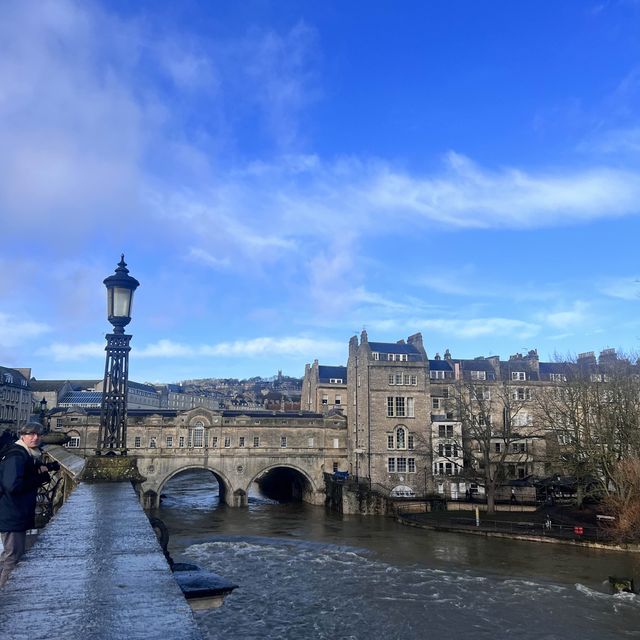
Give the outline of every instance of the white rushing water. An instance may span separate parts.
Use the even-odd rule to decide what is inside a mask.
[[[600,640],[618,638],[640,638],[640,599],[632,594],[608,595],[605,584],[608,574],[631,575],[638,567],[638,558],[630,555],[447,534],[438,534],[407,528],[385,518],[343,518],[306,505],[281,505],[254,500],[249,509],[230,509],[217,504],[215,488],[204,478],[195,474],[178,479],[168,488],[160,513],[172,533],[172,555],[220,574],[240,585],[220,609],[198,614],[198,622],[207,639],[352,639],[363,640],[425,638]]]

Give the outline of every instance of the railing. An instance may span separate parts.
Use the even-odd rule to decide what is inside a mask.
[[[474,517],[452,517],[450,518],[438,518],[437,524],[445,526],[449,524],[454,527],[474,529],[478,528],[485,531],[542,536],[572,540],[585,540],[605,542],[610,542],[611,538],[606,530],[593,526],[560,524],[549,519],[542,523],[538,522],[488,519],[481,516],[478,526]]]

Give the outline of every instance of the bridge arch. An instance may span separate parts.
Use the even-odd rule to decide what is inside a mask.
[[[296,465],[284,461],[269,465],[259,470],[249,481],[245,488],[246,494],[255,482],[267,496],[286,500],[297,500],[313,502],[318,490],[313,478],[306,470]]]
[[[177,475],[189,470],[203,470],[210,471],[214,476],[218,482],[220,494],[220,501],[235,506],[233,502],[234,498],[234,489],[232,484],[226,475],[217,468],[207,464],[189,463],[170,470],[157,485],[157,490],[145,491],[144,496],[145,508],[151,508],[159,506],[159,500],[163,489],[168,482]],[[156,494],[154,504],[147,504],[153,500],[153,496],[146,494]]]

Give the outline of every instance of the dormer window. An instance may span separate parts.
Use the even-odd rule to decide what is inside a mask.
[[[472,370],[470,373],[471,380],[486,380],[486,371],[482,371]]]
[[[511,374],[511,379],[514,381],[522,381],[526,380],[526,373],[523,371],[513,371]]]
[[[379,359],[380,354],[377,352],[372,352],[372,356],[374,360],[379,360],[380,358]]]
[[[408,355],[406,354],[397,354],[389,353],[391,354],[387,354],[387,357],[388,361],[408,361]]]
[[[339,378],[330,378],[329,382],[331,383],[329,384],[343,384],[343,379]]]
[[[430,373],[430,379],[441,380],[445,379],[446,375],[445,376],[446,372],[445,371],[435,370],[431,370]]]

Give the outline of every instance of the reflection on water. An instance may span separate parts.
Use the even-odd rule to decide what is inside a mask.
[[[248,509],[233,509],[219,504],[214,476],[203,472],[189,472],[173,479],[165,489],[165,497],[157,514],[165,521],[171,533],[171,554],[219,573],[240,585],[220,609],[197,615],[206,638],[332,638],[370,639],[373,634],[388,638],[424,638],[446,634],[454,638],[550,638],[574,639],[640,637],[640,600],[634,595],[608,596],[605,586],[608,574],[640,576],[638,555],[424,531],[402,526],[387,518],[342,517],[305,504],[274,504],[253,493]]]

